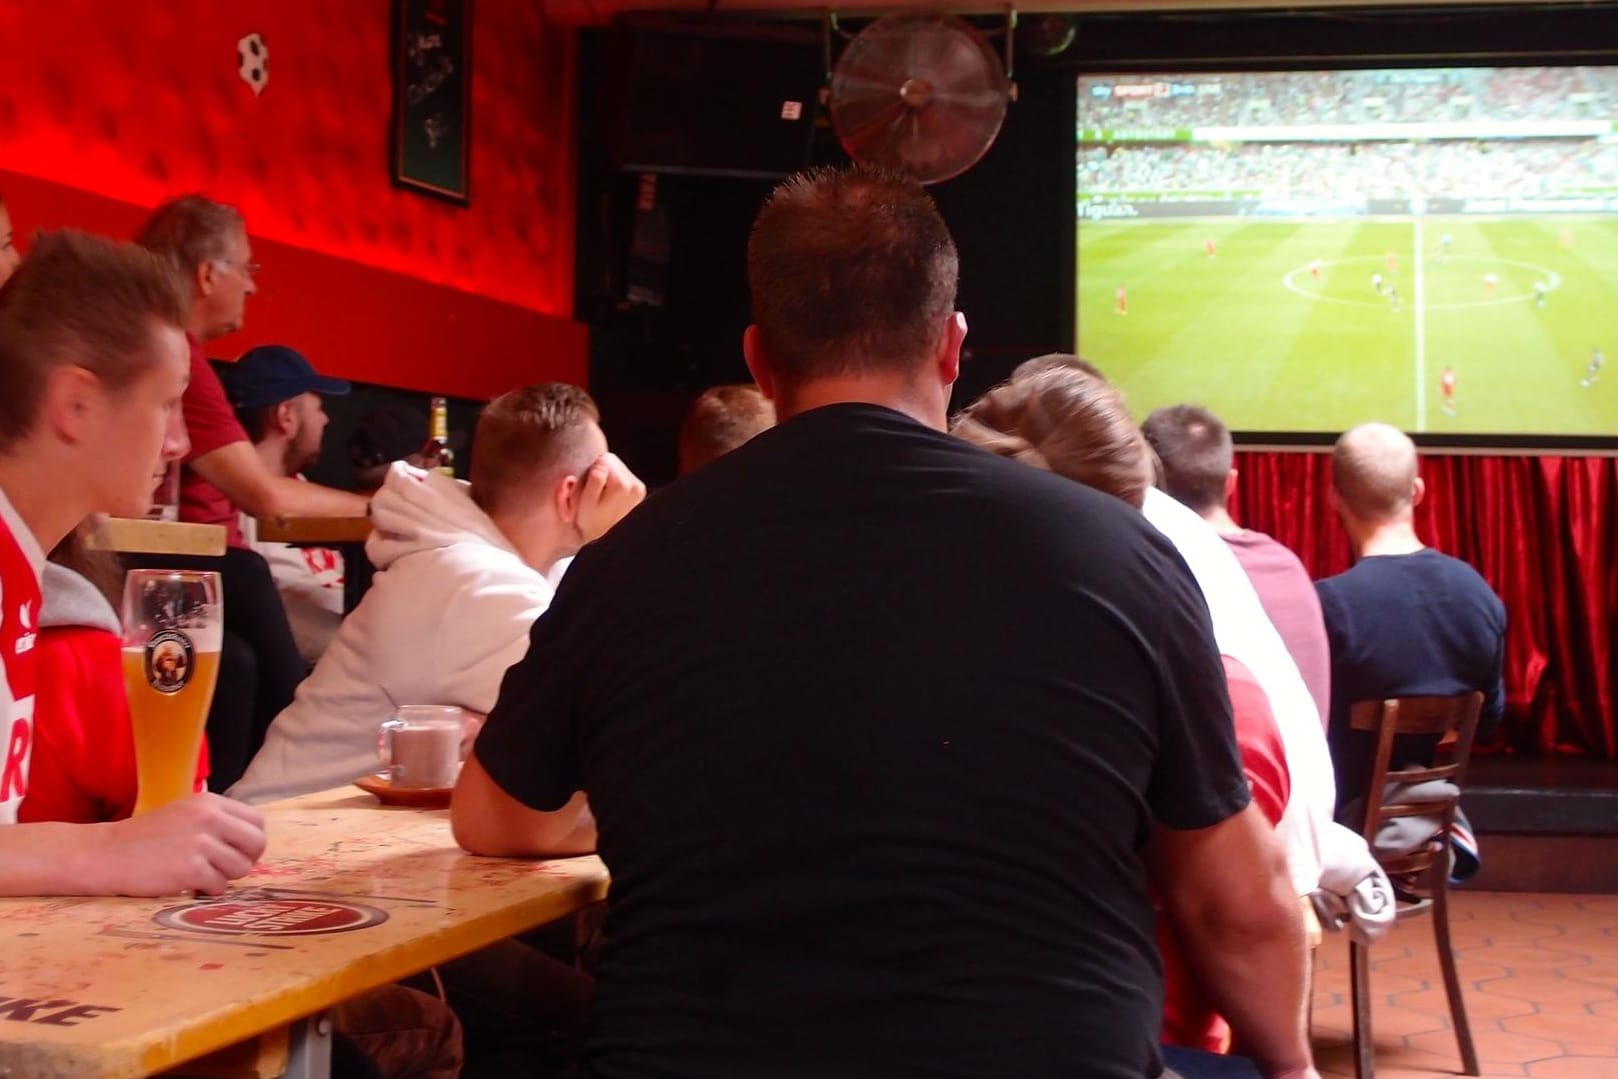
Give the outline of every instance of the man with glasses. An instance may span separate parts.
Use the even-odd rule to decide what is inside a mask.
[[[221,675],[208,725],[212,787],[222,791],[236,781],[261,742],[270,721],[288,704],[305,671],[268,566],[245,544],[238,522],[239,511],[254,517],[364,515],[367,501],[361,497],[274,473],[254,449],[204,351],[204,343],[242,328],[247,298],[255,293],[253,252],[240,212],[199,195],[186,195],[159,206],[137,235],[137,243],[171,260],[192,289],[186,327],[190,348],[190,382],[182,401],[191,444],[181,475],[181,520],[225,526],[229,548],[217,568],[225,575],[226,621]],[[182,559],[192,565],[206,560]]]

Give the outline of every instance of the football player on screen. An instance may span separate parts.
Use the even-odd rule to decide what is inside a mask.
[[[1592,351],[1586,370],[1585,376],[1580,382],[1581,387],[1588,388],[1598,381],[1605,359],[1603,350],[1599,347],[1595,347]]]

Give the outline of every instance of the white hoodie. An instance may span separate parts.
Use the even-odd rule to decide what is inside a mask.
[[[531,625],[548,606],[554,590],[544,574],[526,564],[460,482],[396,462],[370,505],[374,528],[366,552],[379,571],[361,604],[347,617],[311,675],[298,689],[293,703],[273,721],[264,744],[230,795],[243,801],[260,802],[338,787],[378,770],[377,730],[396,704],[455,705],[485,715],[493,707],[504,672],[526,653]]]
[[[1364,855],[1364,840],[1333,822],[1335,778],[1319,712],[1297,668],[1236,557],[1211,526],[1191,510],[1160,490],[1148,489],[1143,511],[1150,522],[1173,543],[1205,594],[1218,649],[1246,666],[1266,693],[1280,733],[1290,776],[1290,796],[1277,830],[1286,850],[1290,875],[1298,896],[1309,895],[1320,886],[1325,857]]]

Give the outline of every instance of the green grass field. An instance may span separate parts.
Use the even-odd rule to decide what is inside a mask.
[[[1618,364],[1609,363],[1591,386],[1581,386],[1593,348],[1618,361],[1618,217],[1497,218],[1425,218],[1417,220],[1263,221],[1242,218],[1084,222],[1078,227],[1078,350],[1125,390],[1136,416],[1162,405],[1194,400],[1212,409],[1235,430],[1335,432],[1371,418],[1426,433],[1618,436]],[[1439,377],[1447,364],[1457,375],[1453,416],[1443,411]],[[1377,272],[1398,291],[1397,306],[1372,285]],[[1542,308],[1533,299],[1536,280],[1551,285]],[[1127,289],[1127,315],[1115,311],[1115,289]],[[1203,245],[1211,237],[1218,252],[1210,259]],[[1483,279],[1491,273],[1498,279],[1490,295]],[[1446,255],[1440,248],[1445,232],[1453,238]]]

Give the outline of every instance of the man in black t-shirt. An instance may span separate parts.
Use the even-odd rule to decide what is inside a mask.
[[[1156,1079],[1162,1002],[1147,870],[1195,965],[1268,1077],[1314,1076],[1302,1027],[1302,938],[1281,855],[1248,797],[1206,610],[1183,562],[1141,516],[1113,498],[982,452],[943,433],[966,324],[954,307],[958,258],[931,200],[913,183],[861,172],[817,171],[784,183],[761,211],[747,252],[754,313],[743,353],[784,422],[648,500],[576,560],[503,687],[454,795],[454,834],[469,851],[497,855],[570,855],[599,848],[613,879],[585,1076],[991,1076]]]
[[[1339,810],[1363,794],[1375,746],[1370,733],[1349,730],[1349,711],[1354,702],[1400,696],[1451,695],[1477,690],[1486,695],[1478,733],[1489,734],[1503,714],[1504,605],[1472,566],[1426,547],[1415,534],[1412,514],[1426,491],[1419,473],[1416,448],[1408,436],[1387,424],[1367,423],[1342,434],[1333,450],[1333,501],[1358,561],[1349,571],[1317,582],[1332,657],[1329,738],[1336,773]],[[1392,768],[1431,764],[1437,739],[1429,736],[1403,736],[1395,742]]]

